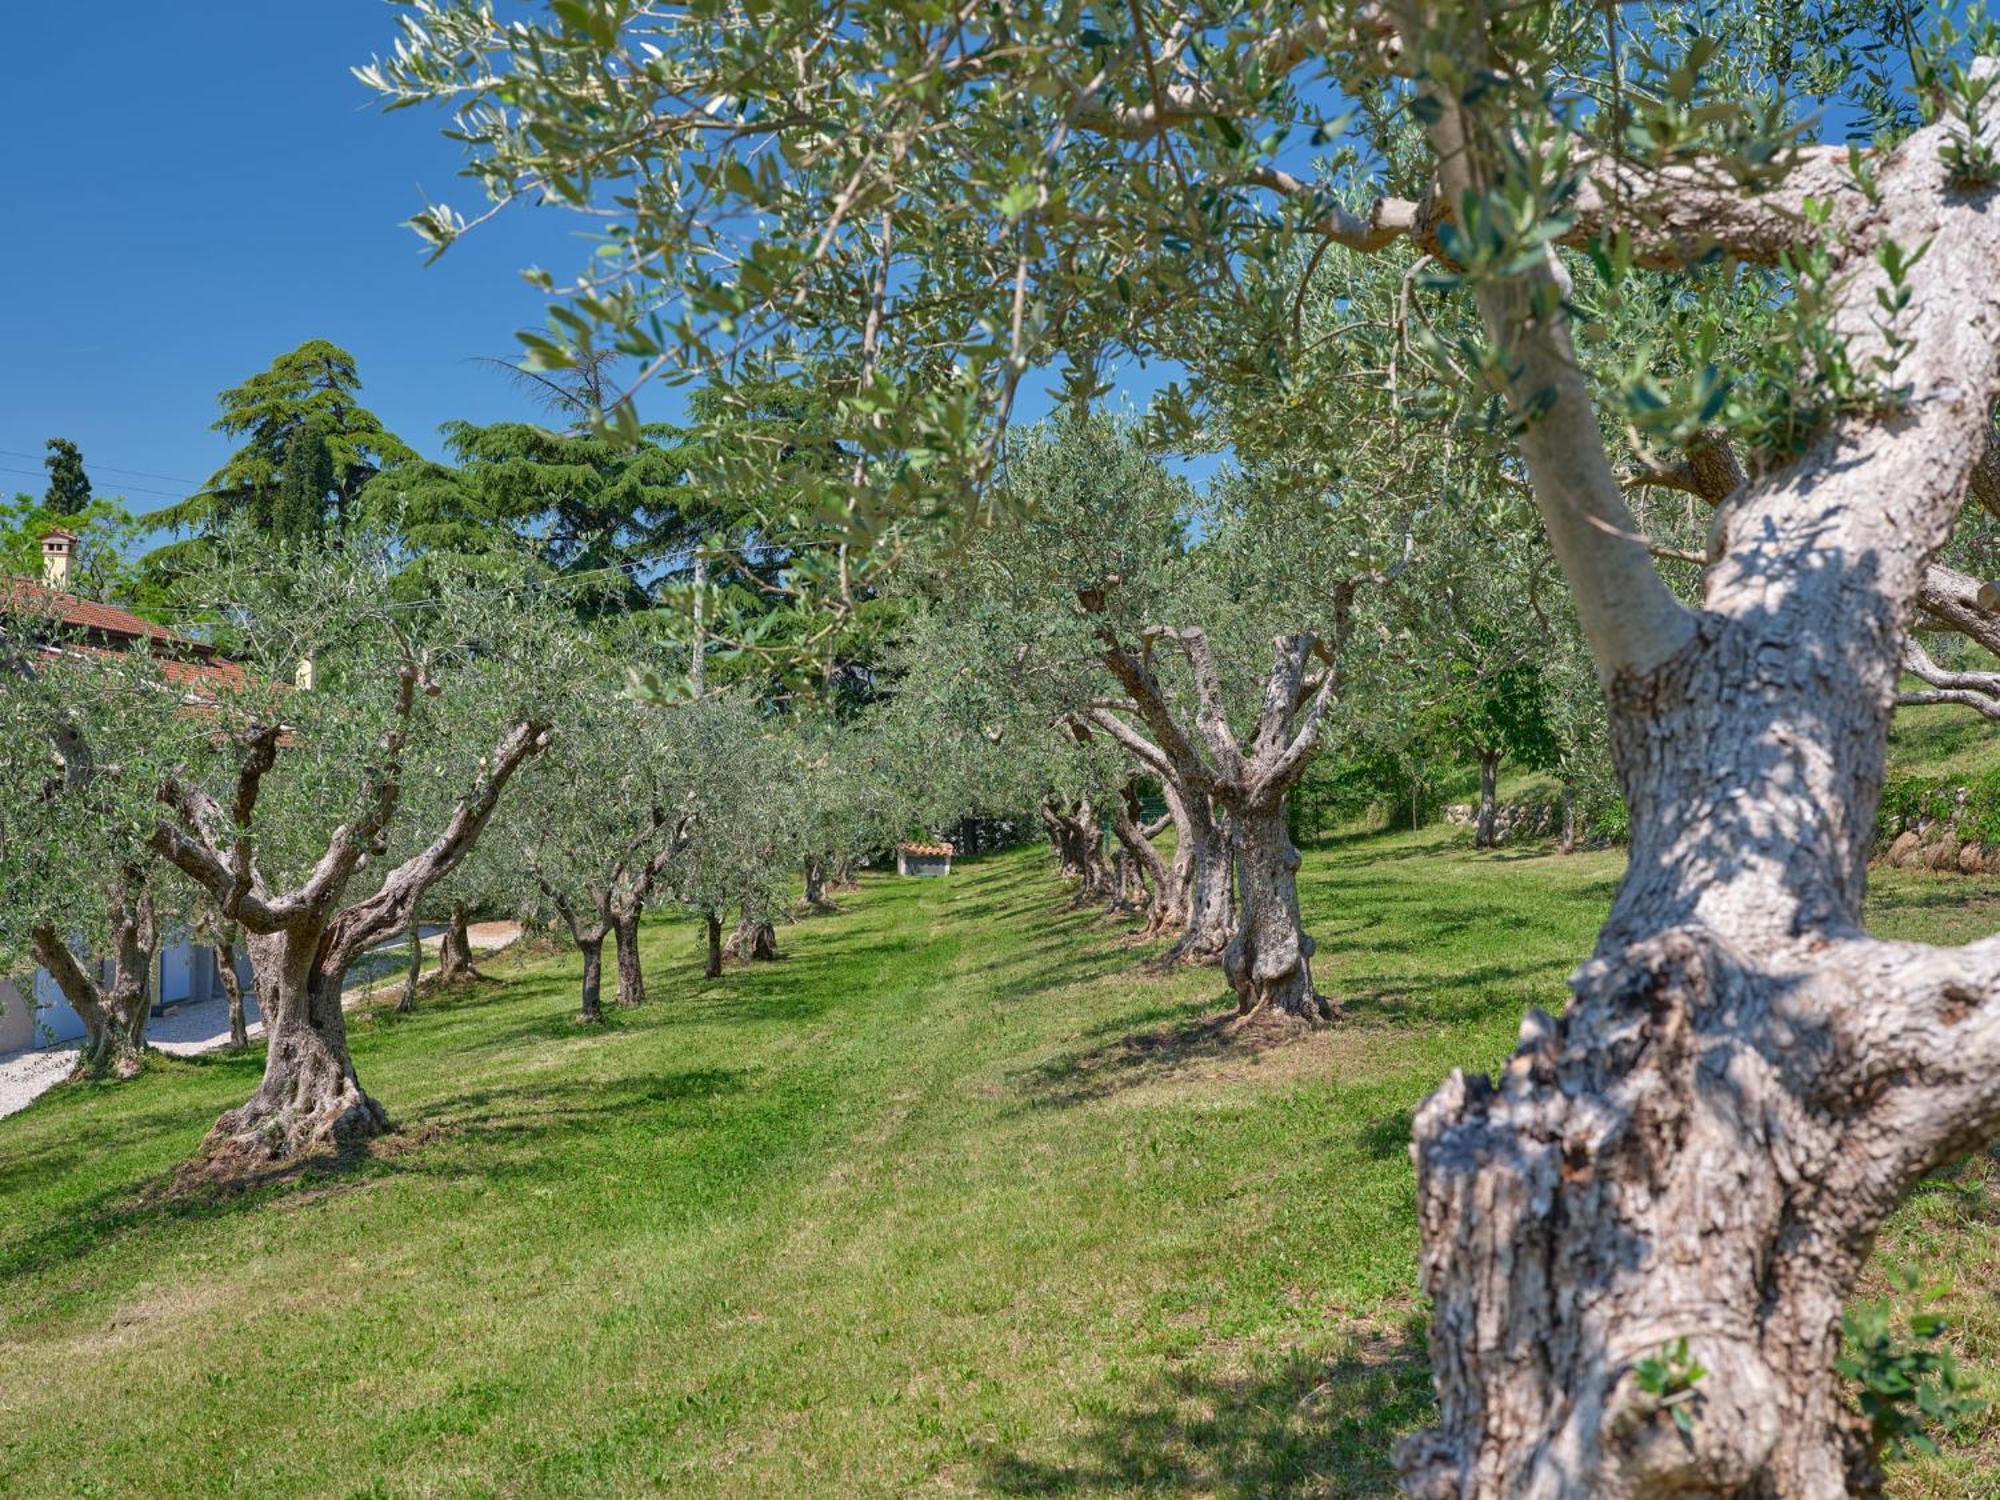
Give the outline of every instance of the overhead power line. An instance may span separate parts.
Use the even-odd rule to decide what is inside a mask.
[[[86,471],[98,471],[160,480],[174,485],[184,485],[191,489],[200,488],[200,483],[180,477],[104,464],[85,459]],[[0,456],[37,460],[44,457],[40,454],[0,448]]]
[[[128,491],[173,500],[186,498],[181,491],[169,491],[147,486],[122,484],[117,487],[122,491]],[[11,466],[0,465],[0,473],[40,479],[46,481],[49,475],[44,471],[23,469]]]

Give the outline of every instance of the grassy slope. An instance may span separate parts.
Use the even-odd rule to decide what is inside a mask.
[[[1899,713],[1892,725],[1890,759],[1891,774],[1900,775],[1948,777],[1969,780],[1994,769],[1996,760],[1992,723],[1972,709],[1956,706],[1933,706]]]
[[[1409,1111],[1448,1068],[1497,1064],[1526,1005],[1551,1003],[1609,899],[1619,856],[1474,855],[1433,832],[1330,844],[1309,856],[1302,884],[1326,986],[1349,1000],[1349,1019],[1328,1034],[1260,1053],[1222,1045],[1198,1021],[1222,1003],[1213,971],[1151,978],[1094,915],[1064,912],[1036,854],[983,860],[945,882],[871,881],[844,913],[783,930],[788,961],[702,982],[685,927],[651,928],[654,1003],[594,1033],[572,1026],[569,958],[502,967],[508,983],[356,1029],[361,1074],[407,1128],[393,1148],[354,1172],[220,1202],[170,1203],[156,1190],[214,1114],[253,1087],[255,1057],[160,1063],[138,1084],[63,1090],[0,1126],[0,1494],[200,1493],[365,1495],[1086,1493],[1386,1494],[1388,1439],[1427,1415],[1406,1138]],[[1970,1363],[2000,1372],[2000,1218],[1978,1168],[1929,1187],[1889,1234],[1883,1256],[1958,1283],[1948,1302]],[[1875,898],[1884,932],[1953,940],[1992,929],[2000,885],[1895,874]],[[1990,1494],[1976,1447],[1900,1478],[1907,1495]]]

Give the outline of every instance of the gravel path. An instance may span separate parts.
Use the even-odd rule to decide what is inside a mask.
[[[178,1005],[147,1023],[147,1043],[163,1052],[190,1055],[221,1049],[228,1044],[228,1005],[225,997]],[[81,1049],[72,1044],[0,1055],[0,1119],[25,1108],[33,1100],[62,1081],[74,1065]],[[521,935],[518,924],[506,922],[472,924],[468,931],[474,954],[486,955],[511,943]],[[351,1008],[369,993],[365,988],[351,993],[344,1003]],[[252,1041],[264,1035],[261,1020],[247,1026]],[[426,947],[436,949],[439,938],[426,939]]]

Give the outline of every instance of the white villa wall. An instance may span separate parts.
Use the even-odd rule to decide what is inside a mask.
[[[32,1009],[24,996],[21,983],[27,981],[24,975],[22,981],[0,979],[0,1055],[23,1050],[36,1044]]]
[[[0,981],[0,1054],[76,1041],[84,1035],[83,1023],[46,970],[37,970],[33,975]],[[162,949],[155,978],[154,1010],[180,1003],[209,1000],[221,994],[215,950],[186,941]],[[257,1018],[247,954],[238,953],[238,977],[244,988],[246,1019],[253,1023]]]

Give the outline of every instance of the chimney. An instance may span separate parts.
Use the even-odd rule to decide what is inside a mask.
[[[71,585],[73,555],[78,538],[73,533],[57,528],[45,532],[40,539],[43,562],[43,583],[51,589],[65,592]]]
[[[309,655],[299,661],[295,670],[295,689],[299,691],[313,691],[315,683],[315,671],[313,659]]]

